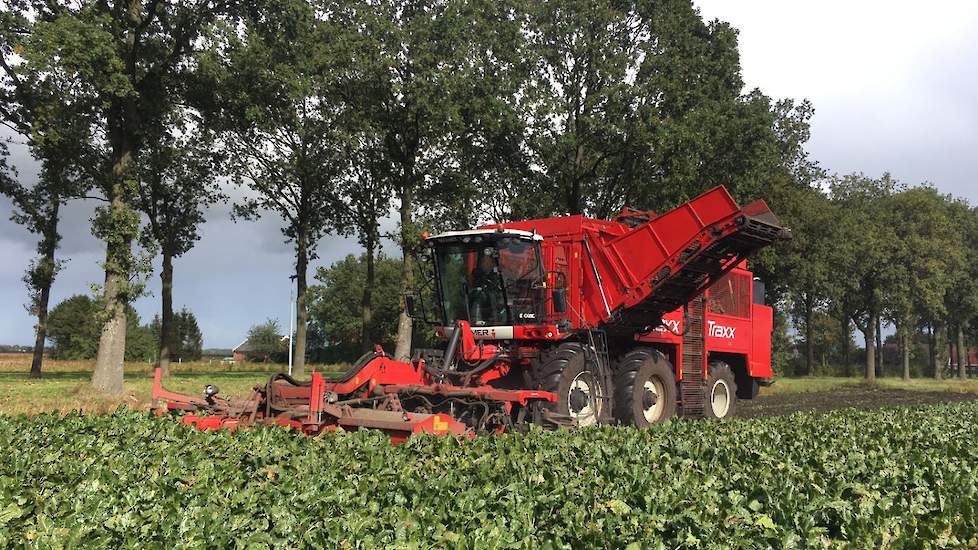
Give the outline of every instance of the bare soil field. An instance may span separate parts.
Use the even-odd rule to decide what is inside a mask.
[[[978,399],[978,395],[950,390],[936,391],[925,391],[894,388],[888,385],[850,384],[846,383],[829,389],[821,389],[813,391],[789,392],[762,394],[752,401],[739,401],[738,406],[738,417],[753,418],[775,416],[807,411],[824,412],[845,408],[870,409],[893,406],[913,406],[974,400]]]

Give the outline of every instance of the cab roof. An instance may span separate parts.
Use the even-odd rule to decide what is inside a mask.
[[[544,240],[542,236],[534,232],[514,229],[503,228],[499,229],[477,229],[445,232],[429,237],[429,240],[451,239],[485,235],[498,236],[507,236],[538,241]]]

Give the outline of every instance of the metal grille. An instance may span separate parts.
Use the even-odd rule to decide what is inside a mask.
[[[713,313],[744,318],[748,318],[750,310],[750,288],[751,280],[749,276],[739,273],[729,272],[714,283],[708,290],[708,303],[709,311]]]
[[[680,392],[682,411],[683,416],[692,417],[702,417],[705,412],[705,371],[706,367],[705,348],[705,311],[704,300],[701,296],[688,303],[688,316],[687,325],[683,337],[682,368],[682,379],[680,385]]]
[[[620,312],[617,322],[626,329],[649,327],[650,319],[657,320],[664,314],[681,306],[713,280],[718,280],[724,272],[724,268],[732,266],[751,253],[781,238],[785,230],[754,217],[748,217],[740,231],[708,244],[705,248],[690,248],[689,262],[673,272],[668,267],[659,272],[650,283],[656,289],[638,305]]]

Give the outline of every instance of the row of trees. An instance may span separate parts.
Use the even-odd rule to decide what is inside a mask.
[[[978,212],[966,202],[940,193],[932,186],[907,187],[885,174],[878,179],[859,175],[830,178],[824,188],[795,190],[779,211],[791,221],[796,239],[777,250],[779,269],[788,279],[781,280],[781,301],[788,307],[804,345],[803,373],[812,373],[816,350],[841,344],[841,360],[847,372],[850,364],[850,336],[853,325],[862,335],[866,345],[865,376],[871,380],[879,367],[883,327],[892,325],[900,352],[902,376],[909,378],[918,335],[926,333],[928,365],[934,375],[940,378],[950,341],[958,348],[958,357],[966,357],[965,340],[978,324],[978,265],[975,256],[978,245]],[[958,374],[965,377],[964,361],[961,361]]]
[[[404,291],[414,287],[413,253],[421,227],[469,226],[483,220],[582,212],[604,216],[623,206],[663,209],[722,182],[741,198],[769,195],[776,186],[808,185],[811,168],[803,149],[811,106],[773,101],[758,91],[742,94],[735,30],[723,22],[704,22],[689,0],[590,0],[485,2],[481,0],[333,0],[138,2],[18,0],[0,14],[0,120],[22,136],[43,168],[40,180],[30,187],[5,170],[4,191],[15,199],[18,220],[39,235],[39,257],[27,280],[37,292],[38,351],[44,347],[48,290],[57,271],[58,210],[69,200],[85,196],[101,200],[91,231],[106,243],[94,387],[107,392],[121,392],[128,304],[142,293],[150,255],[162,253],[161,366],[165,367],[172,335],[173,260],[193,246],[206,206],[224,197],[217,183],[222,176],[251,190],[234,212],[245,219],[271,211],[283,219],[285,238],[294,245],[298,294],[295,369],[302,372],[308,315],[307,270],[325,233],[355,234],[365,248],[366,276],[360,307],[364,327],[371,327],[381,219],[394,208],[399,225],[394,238],[403,252],[399,284]],[[395,355],[408,356],[412,338],[411,321],[400,303]],[[132,247],[138,240],[151,252],[139,255]]]
[[[100,309],[96,300],[84,295],[76,295],[64,300],[51,310],[47,324],[47,337],[52,343],[50,356],[57,359],[91,359],[96,357],[99,343],[99,325],[97,321]],[[159,344],[162,322],[157,314],[149,324],[142,325],[136,311],[130,306],[127,311],[127,337],[124,355],[127,361],[156,361],[160,351]],[[198,361],[202,354],[202,335],[193,312],[183,308],[174,317],[175,336],[168,350],[170,361]]]
[[[174,343],[173,262],[194,245],[208,205],[228,199],[220,181],[248,189],[233,215],[246,219],[271,213],[282,219],[284,238],[294,247],[297,290],[295,370],[301,374],[306,356],[311,298],[306,274],[325,234],[355,235],[364,248],[363,260],[352,259],[320,275],[313,336],[327,342],[384,341],[393,329],[395,356],[408,356],[414,334],[401,297],[415,286],[414,252],[422,229],[470,227],[480,222],[573,213],[608,216],[625,205],[661,211],[722,183],[740,200],[765,197],[795,232],[795,241],[765,252],[755,265],[806,336],[809,364],[817,344],[814,317],[831,313],[849,338],[851,321],[874,343],[881,323],[892,322],[902,335],[926,323],[940,337],[948,326],[966,331],[973,295],[967,259],[970,208],[926,188],[904,189],[888,178],[827,178],[805,152],[812,106],[806,102],[774,101],[758,90],[743,93],[735,30],[723,22],[704,22],[689,0],[505,0],[203,0],[173,3],[18,0],[0,15],[0,121],[23,136],[42,168],[38,182],[28,186],[4,165],[0,183],[17,207],[15,218],[39,236],[38,257],[26,276],[38,317],[38,349],[43,351],[48,293],[57,270],[58,211],[67,201],[85,197],[102,200],[91,230],[106,243],[105,274],[96,326],[100,327],[94,386],[107,392],[121,391],[129,303],[142,293],[150,256],[162,255],[160,364],[164,369]],[[402,253],[398,262],[378,256],[382,238],[394,239]],[[379,222],[393,213],[397,230],[385,235]],[[938,246],[954,242],[959,254],[943,254]]]

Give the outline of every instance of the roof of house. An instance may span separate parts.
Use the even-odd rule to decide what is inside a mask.
[[[269,350],[262,350],[256,349],[247,338],[239,344],[239,345],[232,349],[232,353],[241,353],[264,352]],[[287,338],[280,335],[280,339]]]

